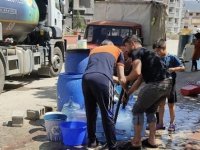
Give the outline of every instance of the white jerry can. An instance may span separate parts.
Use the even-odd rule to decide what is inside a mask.
[[[23,74],[23,70],[24,58],[24,52],[23,48],[19,47],[16,47],[16,53],[18,57],[18,61],[19,65],[20,74]]]
[[[29,49],[28,49],[24,51],[24,74],[28,74],[32,72],[33,68],[33,54],[31,50]]]
[[[16,47],[17,57],[18,55],[19,60],[19,64],[20,74],[24,74],[23,75],[31,73],[33,69],[33,54],[31,50],[30,49],[24,50],[24,49],[20,47]]]

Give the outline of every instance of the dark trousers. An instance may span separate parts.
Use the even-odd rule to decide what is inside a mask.
[[[89,142],[93,143],[96,139],[96,134],[95,136],[96,130],[97,110],[97,105],[99,106],[101,114],[103,127],[107,142],[109,149],[114,149],[116,142],[115,127],[114,123],[113,102],[113,96],[114,98],[113,91],[113,86],[111,82],[105,75],[98,73],[92,73],[90,74],[86,74],[83,76],[82,85],[85,102],[86,115],[87,119],[88,138]]]
[[[192,60],[192,65],[191,70],[192,72],[194,66],[195,70],[196,72],[197,70],[197,60]]]

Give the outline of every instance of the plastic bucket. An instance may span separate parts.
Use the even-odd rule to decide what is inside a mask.
[[[60,128],[62,133],[63,139],[63,141],[64,145],[71,146],[83,145],[86,144],[86,138],[87,140],[86,133],[87,129],[86,131],[87,125],[86,127],[86,122],[70,121],[72,122],[64,122],[60,124]]]
[[[88,63],[89,49],[75,49],[71,50],[67,50],[66,52],[65,65],[65,73],[68,74],[82,74],[84,73]]]
[[[78,48],[87,49],[87,39],[82,39],[77,41],[77,46]]]
[[[62,109],[64,104],[69,102],[69,100],[73,101],[75,103],[79,104],[82,109],[84,106],[84,99],[82,89],[82,75],[71,75],[63,74],[63,73],[59,75],[57,86],[57,107],[58,111],[61,111]]]
[[[48,139],[51,141],[62,141],[62,136],[61,131],[59,127],[60,123],[64,122],[66,120],[67,116],[64,114],[60,112],[49,112],[44,115],[45,125],[46,130]]]

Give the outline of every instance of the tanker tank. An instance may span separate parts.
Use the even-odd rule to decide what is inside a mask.
[[[39,12],[38,7],[35,1],[36,0],[1,0],[0,5],[0,22],[2,23],[3,37],[4,39],[9,37],[14,39],[14,41],[19,42],[23,42],[27,36],[27,34],[31,32],[38,24],[39,18]]]

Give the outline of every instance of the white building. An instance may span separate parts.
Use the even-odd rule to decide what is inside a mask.
[[[178,33],[183,27],[183,19],[184,15],[183,10],[183,0],[169,0],[168,3],[168,15],[167,28],[166,26],[167,32],[175,33]]]
[[[88,22],[93,19],[94,9],[94,0],[74,0],[73,4],[73,8],[76,12],[76,10],[81,12],[81,15],[83,15],[86,21],[87,22]]]

